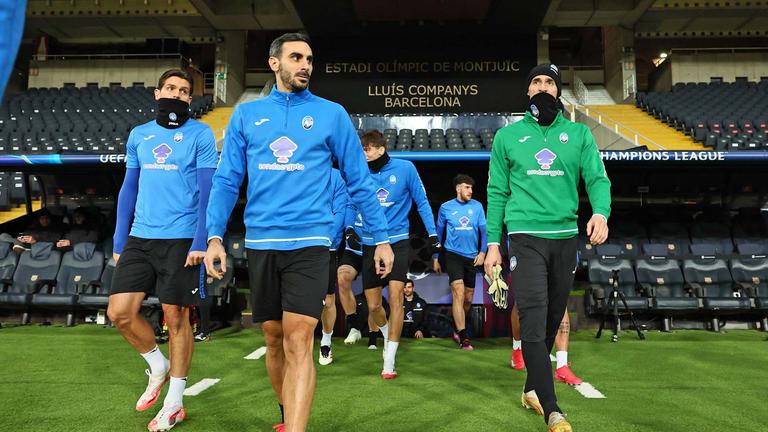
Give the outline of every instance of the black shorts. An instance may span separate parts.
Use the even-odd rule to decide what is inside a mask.
[[[200,289],[205,289],[204,284],[201,288],[200,266],[184,267],[189,250],[192,244],[192,239],[145,239],[129,236],[125,246],[114,271],[110,294],[133,292],[141,292],[157,295],[161,304],[167,304],[185,306],[199,303]]]
[[[252,322],[263,322],[273,320],[282,320],[282,312],[291,312],[320,319],[324,299],[328,289],[329,263],[328,247],[313,246],[294,250],[255,250],[249,249],[247,253],[249,282],[252,296]]]
[[[357,255],[349,250],[345,249],[342,255],[339,263],[339,267],[346,265],[353,267],[358,274],[362,271],[362,263],[363,259],[361,255]]]
[[[379,288],[387,285],[389,281],[395,281],[406,282],[409,263],[410,241],[406,239],[397,242],[391,245],[394,253],[394,261],[392,270],[387,278],[381,279],[376,272],[374,260],[375,246],[363,246],[362,285],[363,289]]]
[[[449,282],[453,283],[454,281],[463,280],[464,287],[474,289],[475,287],[477,270],[473,264],[474,260],[451,252],[445,251],[445,260],[446,270],[449,276]]]
[[[328,295],[335,294],[336,291],[337,281],[338,255],[336,250],[330,251],[329,270],[329,280],[327,292]]]

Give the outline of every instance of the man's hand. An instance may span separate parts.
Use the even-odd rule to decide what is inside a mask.
[[[438,258],[433,258],[433,268],[434,272],[438,274],[442,273],[441,265],[440,264]]]
[[[500,255],[499,245],[488,245],[488,250],[484,260],[484,271],[486,275],[489,279],[493,279],[493,269],[494,265],[502,265],[501,253]]]
[[[485,254],[484,252],[480,252],[475,258],[473,264],[475,266],[482,266],[485,260]]]
[[[71,244],[70,240],[66,239],[62,239],[57,242],[56,245],[57,248],[62,248],[69,247]]]
[[[204,251],[190,251],[187,256],[186,261],[184,267],[196,266],[202,263],[204,258],[206,254]]]
[[[388,243],[376,245],[374,256],[374,264],[376,269],[376,273],[379,274],[381,279],[386,278],[392,270],[394,259],[394,254],[390,244]]]
[[[606,218],[598,214],[594,214],[587,224],[586,231],[588,237],[589,235],[589,240],[592,245],[598,245],[603,243],[607,240],[609,231]]]
[[[122,254],[118,253],[114,253],[113,251],[112,257],[116,264],[117,264],[118,260],[119,262],[120,256]]]
[[[28,235],[17,236],[17,240],[23,243],[27,243],[27,244],[31,243],[32,237]]]
[[[210,239],[203,261],[206,268],[206,274],[219,280],[223,279],[227,266],[227,257],[226,252],[219,238]],[[220,266],[217,270],[215,266],[215,261],[220,261]]]
[[[421,330],[417,330],[414,335],[414,336],[416,339],[420,339],[424,338],[423,334]]]

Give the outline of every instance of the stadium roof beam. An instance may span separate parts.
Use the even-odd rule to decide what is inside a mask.
[[[263,0],[241,1],[219,0],[189,0],[206,20],[217,30],[223,31],[230,30],[294,30],[304,28],[292,0]]]
[[[678,34],[682,32],[695,32],[699,33],[722,32],[755,31],[761,33],[768,29],[768,8],[762,5],[752,6],[712,7],[680,8],[651,7],[636,24],[634,29],[636,33],[643,33]]]
[[[42,0],[29,0],[27,10],[27,19],[25,25],[25,40],[29,41],[41,33],[46,33],[63,42],[72,43],[139,41],[150,38],[211,38],[215,36],[215,31],[207,21],[188,0],[102,0],[96,1]]]
[[[631,28],[634,24],[646,11],[652,5],[654,0],[553,0],[550,5],[542,24],[543,26],[574,27],[612,26],[616,25]]]

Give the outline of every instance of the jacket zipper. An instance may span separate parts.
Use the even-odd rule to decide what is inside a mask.
[[[286,95],[286,108],[285,112],[284,129],[287,129],[287,125],[289,112],[290,104],[290,96],[288,95]]]

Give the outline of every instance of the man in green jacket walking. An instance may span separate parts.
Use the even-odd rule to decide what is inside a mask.
[[[607,220],[610,214],[610,185],[593,136],[585,125],[572,122],[563,117],[558,100],[561,89],[560,71],[554,64],[542,64],[533,68],[528,76],[529,107],[524,119],[499,130],[494,140],[489,171],[487,224],[488,250],[484,270],[491,278],[493,266],[502,262],[499,247],[504,223],[508,234],[511,283],[519,309],[524,360],[527,368],[527,377],[521,404],[543,416],[550,432],[568,432],[573,431],[557,404],[549,355],[573,285],[577,248],[577,212],[579,203],[578,186],[580,176],[584,179],[593,214],[585,229],[592,245],[603,243],[608,237]]]

